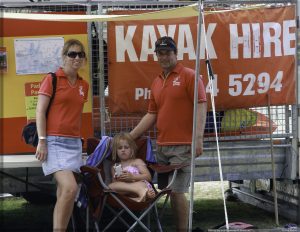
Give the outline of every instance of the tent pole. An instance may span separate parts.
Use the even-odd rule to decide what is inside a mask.
[[[299,70],[299,61],[297,53],[298,55],[299,49],[297,45],[296,48],[296,64],[295,71],[296,75],[295,78],[296,88],[295,86],[296,93],[296,97],[295,116],[296,120],[295,121],[295,129],[293,133],[292,148],[296,151],[298,160],[298,161],[297,167],[299,171],[300,165],[300,161],[299,157],[300,153],[299,151],[300,143],[299,135],[300,131],[300,95],[299,91],[300,91]],[[297,181],[298,198],[297,203],[297,216],[296,221],[299,226],[300,222],[300,180],[299,182],[300,177],[298,173],[296,177]],[[300,0],[296,0],[296,20],[299,24],[300,3]],[[296,36],[296,44],[299,44],[299,38],[300,37]],[[299,27],[298,30],[299,32]]]
[[[194,93],[194,98],[193,119],[193,132],[192,137],[191,158],[191,170],[190,191],[190,199],[188,227],[188,231],[192,231],[193,219],[193,214],[194,192],[194,174],[195,168],[196,146],[196,137],[197,121],[198,99],[198,81],[200,70],[200,54],[201,32],[201,28],[202,24],[201,17],[201,0],[199,0],[198,3],[198,7],[199,13],[198,17],[197,36],[196,58],[195,74]]]
[[[274,203],[275,221],[277,226],[279,226],[278,211],[277,194],[276,176],[275,173],[275,164],[273,148],[273,143],[272,128],[271,111],[271,106],[270,108],[271,101],[271,97],[269,92],[268,97],[268,110],[269,124],[270,142],[271,159],[272,165],[272,175],[273,185],[274,199]]]
[[[104,60],[104,55],[103,57],[104,52],[103,33],[103,22],[98,22],[99,33],[98,34],[99,54],[99,58],[98,71],[97,75],[99,83],[99,96],[100,108],[99,106],[100,119],[101,137],[105,135],[106,135],[105,120],[105,114],[106,116],[105,107],[105,88],[104,90],[105,83]],[[98,5],[98,15],[102,15],[103,13],[103,6],[100,2]]]

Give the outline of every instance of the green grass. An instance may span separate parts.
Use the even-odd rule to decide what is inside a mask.
[[[235,222],[239,221],[251,224],[261,229],[273,229],[277,227],[275,223],[274,215],[257,208],[250,205],[239,202],[227,202],[227,208],[228,218],[229,222]],[[204,230],[211,229],[220,224],[225,223],[224,208],[222,199],[207,199],[203,200],[196,200],[194,205],[193,224],[193,229],[198,227]],[[169,207],[166,211],[162,221],[163,227],[168,231],[175,231],[175,227],[170,208]],[[289,222],[284,219],[280,218],[280,221],[281,227]]]
[[[52,227],[52,219],[53,205],[33,205],[27,202],[22,198],[8,198],[0,200],[0,221],[1,219],[0,231],[3,232],[9,231],[32,232],[37,231],[41,232],[51,231]],[[198,227],[205,230],[210,229],[220,224],[225,222],[224,210],[221,190],[219,182],[203,182],[195,184],[193,224],[193,228]],[[239,202],[226,202],[229,222],[240,221],[251,224],[258,227],[260,229],[271,229],[276,228],[275,221],[273,213],[269,213],[263,210],[250,205]],[[168,232],[175,231],[175,225],[170,206],[168,205],[161,222],[164,230]],[[290,222],[289,221],[281,217],[279,217],[280,227]],[[224,186],[224,190],[228,189],[227,181]]]
[[[224,206],[220,182],[202,182],[200,183],[196,183],[194,189],[195,189],[194,198],[193,228],[199,227],[205,231],[223,223],[225,223],[225,219]],[[275,221],[274,213],[270,213],[258,208],[251,205],[240,202],[239,201],[233,202],[226,201],[226,206],[228,218],[228,222],[234,222],[238,221],[243,222],[254,225],[260,229],[272,229],[277,228]],[[175,231],[174,219],[172,217],[170,206],[165,212],[163,220],[163,224],[167,231]],[[280,228],[281,227],[290,222],[286,219],[279,217]],[[224,188],[225,192],[228,188],[228,182],[224,182]],[[186,196],[189,198],[189,195]],[[164,225],[168,225],[167,227]]]
[[[52,231],[52,217],[53,205],[32,205],[22,198],[15,197],[13,198],[0,199],[0,221],[1,219],[0,231],[4,232],[9,231],[18,231],[22,232],[29,231],[33,231],[31,232],[38,231],[42,232],[45,231]]]

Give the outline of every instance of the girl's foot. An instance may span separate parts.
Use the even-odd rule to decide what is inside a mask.
[[[155,197],[155,192],[153,188],[149,188],[146,194],[146,199],[151,199]]]
[[[144,202],[148,200],[149,199],[153,199],[155,197],[155,193],[154,189],[147,188],[146,190],[145,188],[145,192],[140,196],[142,197],[131,197],[132,200],[139,202]]]

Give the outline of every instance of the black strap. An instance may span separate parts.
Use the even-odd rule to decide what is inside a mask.
[[[50,100],[46,113],[46,118],[47,118],[49,111],[50,108],[56,93],[57,79],[57,77],[55,73],[50,72],[49,74],[51,74],[52,78],[52,84],[53,90],[52,95],[50,99]]]

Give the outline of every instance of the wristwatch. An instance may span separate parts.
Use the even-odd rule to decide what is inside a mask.
[[[44,136],[39,136],[39,140],[46,140],[46,137]]]

